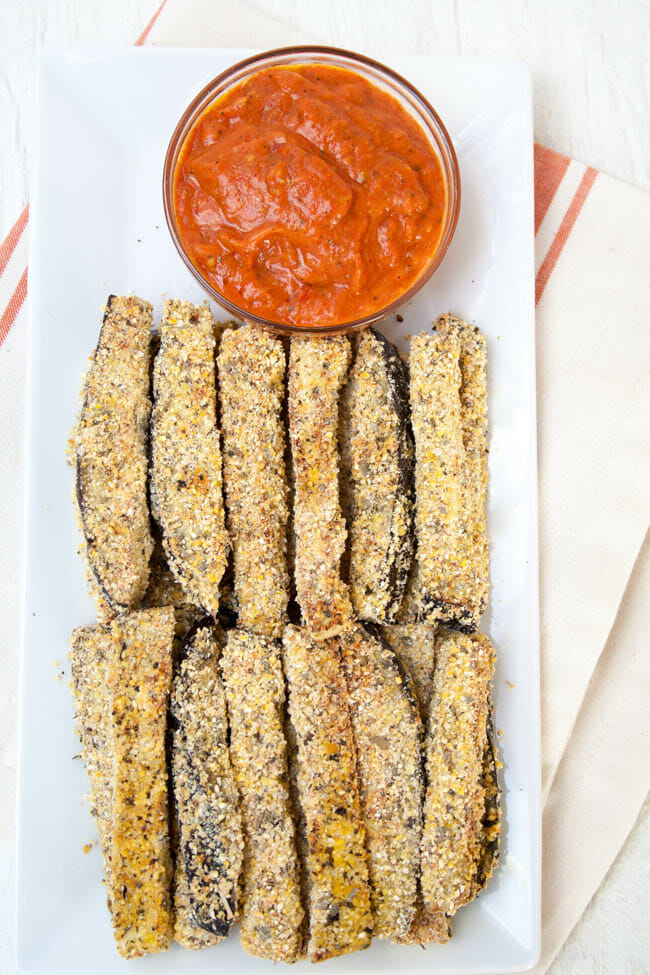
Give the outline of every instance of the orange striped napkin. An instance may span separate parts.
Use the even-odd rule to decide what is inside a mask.
[[[650,314],[647,262],[650,245],[650,196],[556,152],[535,146],[535,206],[543,747],[543,944],[538,973],[545,971],[592,897],[632,827],[650,786],[650,770],[646,756],[650,714],[645,698],[650,684],[650,648],[646,618],[650,597],[650,491],[650,343],[646,335]],[[0,469],[0,518],[8,524],[0,551],[0,644],[9,648],[6,679],[0,682],[0,795],[10,795],[17,636],[21,547],[23,390],[27,279],[26,207],[0,248],[0,435],[4,449]],[[315,41],[295,29],[230,0],[166,0],[136,42],[172,46],[266,47]],[[377,24],[369,43],[390,49]],[[12,818],[6,802],[0,804],[0,824],[7,826]],[[345,46],[345,39],[334,31],[320,42]]]

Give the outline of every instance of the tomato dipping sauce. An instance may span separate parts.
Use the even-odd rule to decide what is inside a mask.
[[[410,288],[433,258],[442,233],[448,199],[440,160],[423,130],[394,97],[351,70],[320,64],[269,67],[254,73],[206,108],[186,137],[174,175],[173,202],[180,240],[190,260],[212,287],[238,307],[270,321],[298,325],[331,325],[358,321],[390,304]]]

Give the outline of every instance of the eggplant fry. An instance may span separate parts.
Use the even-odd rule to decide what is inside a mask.
[[[75,730],[81,741],[82,756],[90,784],[90,809],[98,831],[105,875],[110,873],[110,846],[114,765],[113,756],[111,722],[111,705],[107,684],[107,668],[115,643],[111,628],[107,626],[88,626],[75,629],[71,635],[70,646],[71,682],[76,706],[75,721]]]
[[[344,382],[350,355],[349,341],[344,337],[325,338],[291,338],[289,389],[289,410],[293,468],[295,479],[294,521],[295,539],[295,579],[298,601],[306,624],[319,640],[336,635],[352,625],[353,612],[347,587],[340,577],[340,561],[345,548],[346,531],[339,500],[338,407],[339,390]]]
[[[76,495],[89,567],[98,591],[99,607],[103,618],[138,607],[145,593],[149,577],[149,560],[153,549],[147,498],[147,432],[151,408],[149,390],[150,336],[152,324],[152,305],[138,298],[110,296],[107,302],[98,343],[85,384],[76,440]]]
[[[236,787],[228,753],[228,731],[225,698],[218,667],[219,649],[216,630],[208,620],[196,626],[186,639],[174,677],[170,709],[172,786],[178,831],[178,853],[174,888],[175,918],[174,938],[190,949],[216,943],[228,935],[237,913],[243,852],[242,828]]]
[[[224,517],[220,440],[216,417],[216,392],[214,323],[209,308],[175,300],[166,300],[160,331],[161,344],[154,366],[154,402],[151,426],[151,498],[153,515],[161,526],[164,550],[171,570],[191,601],[215,618],[219,607],[219,586],[226,566],[229,546]]]
[[[367,947],[371,941],[372,921],[364,829],[358,791],[354,739],[348,710],[346,685],[336,641],[316,642],[303,627],[289,626],[284,631],[283,657],[289,695],[289,714],[298,747],[298,788],[307,831],[309,886],[309,930],[308,959],[314,962]]]
[[[174,626],[173,608],[143,610],[117,619],[110,624],[114,646],[108,663],[107,681],[112,704],[111,720],[114,761],[109,899],[118,951],[126,958],[167,949],[172,931],[170,892],[172,870],[170,851],[166,759],[166,717],[171,679]]]
[[[451,916],[476,893],[475,881],[481,853],[485,807],[483,772],[490,685],[494,666],[494,652],[488,638],[480,634],[468,635],[442,630],[437,637],[433,695],[431,700],[425,747],[427,781],[421,859],[421,885],[425,908]]]
[[[358,626],[354,631],[339,638],[343,665],[348,691],[348,703],[356,747],[360,797],[365,826],[375,936],[394,939],[403,938],[409,932],[416,910],[422,829],[423,775],[421,754],[423,731],[410,681],[404,674],[392,649],[377,633],[372,635]]]
[[[400,621],[440,622],[463,632],[475,632],[487,604],[489,581],[489,564],[485,509],[487,490],[487,419],[486,342],[481,333],[454,316],[441,316],[432,335],[419,335],[412,342],[410,360],[412,421],[415,440],[416,526],[417,548],[414,576],[407,588],[407,605],[400,614]]]
[[[392,624],[380,627],[381,634],[395,653],[401,665],[412,681],[422,722],[426,724],[433,684],[435,653],[435,628],[426,624]]]
[[[284,462],[285,440],[281,405],[284,397],[285,355],[281,341],[258,327],[245,325],[240,328],[226,330],[222,335],[218,357],[219,395],[223,444],[223,471],[228,527],[233,550],[235,591],[238,607],[238,623],[242,628],[271,637],[280,637],[285,624],[289,590],[287,550],[288,488]]]
[[[242,947],[251,954],[274,961],[294,962],[302,956],[302,929],[304,914],[301,904],[299,871],[287,778],[287,752],[283,726],[285,690],[279,644],[274,640],[242,630],[230,630],[220,659],[230,726],[230,755],[239,795],[244,837],[240,935]]]
[[[392,648],[403,668],[411,678],[418,705],[421,718],[425,726],[428,719],[430,700],[433,688],[435,653],[435,628],[426,624],[394,624],[380,627],[382,635]],[[419,881],[415,915],[409,931],[403,935],[392,939],[401,944],[418,944],[423,946],[429,943],[445,943],[451,936],[451,927],[445,915],[439,911],[428,911],[423,904]]]
[[[461,565],[460,535],[463,530],[462,511],[462,483],[463,445],[459,391],[461,381],[459,359],[461,342],[456,331],[436,332],[432,335],[420,334],[412,339],[410,355],[410,386],[412,422],[415,442],[416,528],[416,575],[419,585],[414,598],[419,599],[418,614],[420,621],[432,623],[463,616],[466,596]]]
[[[443,315],[438,320],[436,327],[439,331],[456,330],[460,338],[460,370],[461,376],[460,399],[462,434],[464,450],[463,481],[464,556],[461,566],[464,571],[468,593],[467,606],[476,629],[487,606],[489,594],[489,551],[486,515],[488,474],[487,341],[478,328],[453,315]]]
[[[393,345],[375,329],[368,329],[358,338],[352,366],[341,399],[341,461],[344,488],[343,497],[349,536],[349,557],[348,580],[352,604],[359,619],[380,623],[393,621],[401,603],[412,558],[413,485],[413,444],[410,426],[408,368]]]

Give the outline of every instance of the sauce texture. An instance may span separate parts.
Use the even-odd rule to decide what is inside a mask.
[[[316,64],[261,69],[206,108],[188,135],[175,172],[174,205],[181,241],[192,263],[219,293],[246,311],[275,322],[305,325],[329,325],[359,320],[393,302],[415,282],[437,249],[448,202],[440,161],[422,129],[396,99],[351,70]]]

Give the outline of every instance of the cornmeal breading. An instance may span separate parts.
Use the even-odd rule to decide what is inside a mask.
[[[422,721],[426,723],[433,684],[435,653],[435,628],[426,624],[392,624],[380,627],[380,631],[395,653],[402,666],[412,681]]]
[[[111,623],[120,648],[111,655],[107,671],[107,681],[112,701],[111,718],[115,764],[114,777],[111,848],[111,885],[109,896],[118,950],[126,958],[167,949],[172,933],[172,918],[170,893],[172,870],[170,851],[165,743],[167,710],[171,678],[174,625],[173,608],[140,611]]]
[[[440,610],[428,604],[425,612],[422,598],[423,594],[422,575],[417,556],[418,546],[417,538],[414,538],[414,553],[404,592],[404,596],[395,618],[395,622],[399,624],[416,624],[426,618],[427,625],[434,629],[440,615]]]
[[[167,949],[171,935],[170,885],[171,881],[165,753],[166,713],[170,682],[174,618],[172,609],[145,610],[115,618],[107,626],[85,627],[74,631],[71,642],[72,683],[77,705],[76,721],[91,786],[91,809],[99,829],[108,899],[118,951],[126,958]]]
[[[359,619],[377,622],[391,622],[401,603],[412,556],[413,479],[413,444],[410,430],[408,369],[396,350],[385,337],[373,329],[367,329],[358,339],[350,372],[342,394],[340,430],[343,496],[349,539],[349,560],[348,575],[351,600]]]
[[[356,747],[360,797],[365,827],[375,936],[387,938],[402,938],[410,929],[416,910],[422,827],[423,777],[421,749],[423,730],[411,686],[390,646],[378,634],[372,635],[361,627],[338,638],[348,691],[348,703]]]
[[[207,622],[198,625],[187,637],[174,677],[171,702],[171,765],[172,785],[178,829],[178,849],[175,883],[175,939],[189,948],[217,943],[228,935],[238,909],[240,876],[243,856],[243,839],[237,792],[229,756],[225,697],[218,667],[219,649],[216,629]]]
[[[233,550],[235,591],[238,602],[238,626],[266,636],[280,636],[285,623],[289,591],[287,552],[288,489],[284,463],[285,441],[282,412],[284,394],[285,354],[281,341],[260,328],[246,325],[238,329],[228,329],[222,335],[218,357],[219,395],[223,441],[223,470],[228,528]]]
[[[240,800],[244,837],[240,938],[243,948],[251,954],[275,961],[293,962],[302,957],[302,929],[304,914],[301,904],[299,871],[287,775],[287,752],[283,726],[285,692],[279,644],[274,640],[242,630],[230,630],[221,659],[221,667],[230,724],[230,755]]]
[[[486,342],[480,332],[454,316],[447,315],[440,318],[432,335],[417,335],[412,342],[410,358],[410,386],[412,419],[416,456],[416,563],[407,587],[407,596],[398,616],[400,621],[441,622],[465,632],[475,632],[487,603],[489,580],[488,550],[485,509],[487,492],[487,419]]]
[[[285,712],[284,730],[287,747],[288,779],[288,785],[294,824],[296,847],[298,858],[301,901],[304,908],[308,908],[310,901],[309,852],[306,821],[301,798],[298,779],[300,762],[297,736],[292,723]],[[302,942],[305,946],[308,941],[309,917],[305,911],[302,927]]]
[[[76,436],[76,493],[88,561],[98,592],[99,606],[103,619],[139,606],[148,585],[150,556],[153,549],[147,498],[147,433],[151,406],[149,396],[150,337],[152,322],[152,306],[136,297],[119,297],[111,295],[108,300],[98,343],[84,387],[82,408]]]
[[[216,618],[219,606],[219,586],[226,566],[229,546],[224,515],[220,440],[216,417],[216,395],[214,323],[208,307],[167,299],[160,329],[160,348],[154,365],[154,403],[151,426],[151,502],[154,516],[161,526],[164,549],[169,566],[191,601]]]
[[[461,420],[464,455],[463,473],[465,505],[464,510],[465,531],[463,535],[465,557],[463,566],[470,589],[468,607],[475,629],[487,605],[489,594],[489,553],[486,514],[488,475],[487,341],[478,328],[453,315],[443,315],[438,320],[436,328],[440,330],[456,330],[460,337],[460,361],[461,383],[460,390]]]
[[[425,624],[394,624],[380,627],[381,632],[394,651],[404,669],[411,679],[422,721],[426,725],[428,720],[430,699],[433,691],[435,656],[435,627]],[[451,928],[448,920],[443,912],[426,910],[422,901],[421,885],[418,881],[418,892],[415,914],[409,930],[404,934],[393,938],[396,943],[425,945],[429,943],[445,943],[451,936]]]
[[[416,493],[416,577],[419,576],[419,620],[433,623],[464,606],[466,595],[460,562],[461,556],[459,542],[462,529],[462,476],[463,450],[459,392],[460,384],[460,341],[457,332],[416,335],[411,344],[410,359],[411,407],[416,457],[415,477]]]
[[[175,637],[174,644],[175,652],[180,650],[190,629],[205,616],[203,610],[189,601],[186,593],[169,568],[160,537],[156,539],[150,565],[150,582],[143,603],[143,608],[160,608],[168,606],[173,607],[175,615]]]
[[[436,656],[434,684],[426,735],[426,764],[427,786],[425,801],[421,867],[423,900],[426,909],[452,915],[474,896],[477,868],[481,852],[485,803],[483,771],[490,684],[494,666],[494,652],[488,639],[481,634],[467,635],[441,630],[436,640]]]
[[[500,790],[497,771],[498,765],[497,748],[493,728],[493,720],[490,712],[487,724],[487,736],[482,765],[482,786],[484,794],[484,809],[482,821],[482,832],[481,851],[474,883],[473,897],[479,893],[486,885],[498,866],[500,851],[501,813]]]
[[[423,947],[430,943],[443,944],[450,940],[452,934],[450,922],[444,912],[433,910],[428,910],[423,904],[419,896],[414,918],[409,931],[403,936],[392,939],[398,944],[411,945],[417,944]]]
[[[171,871],[165,745],[167,703],[169,694],[174,620],[172,608],[144,610],[115,618],[107,626],[85,627],[74,631],[71,642],[72,683],[77,705],[76,721],[91,786],[91,807],[100,835],[108,899],[118,951],[126,959],[168,948],[172,924],[170,898]]]
[[[185,870],[183,860],[178,858],[178,850],[175,850],[176,864],[174,872],[173,894],[174,918],[173,934],[174,940],[184,948],[190,950],[198,950],[216,945],[224,940],[224,936],[216,934],[197,925],[194,916],[190,899],[190,887]]]
[[[347,703],[347,691],[336,640],[315,642],[306,629],[288,625],[283,637],[283,658],[289,696],[289,715],[297,741],[298,781],[302,812],[305,819],[308,849],[309,895],[309,930],[308,959],[314,962],[367,947],[371,941],[372,919],[364,829],[358,791],[354,740]]]
[[[72,687],[76,705],[75,720],[75,730],[82,743],[82,756],[90,784],[90,809],[98,830],[105,874],[110,870],[110,841],[112,822],[113,773],[114,769],[111,723],[111,704],[107,683],[107,666],[115,645],[113,633],[110,627],[88,626],[74,629],[70,642],[70,656]]]
[[[340,575],[340,561],[345,548],[346,532],[339,499],[338,405],[339,390],[344,382],[350,355],[349,341],[344,337],[322,338],[292,337],[291,342],[289,394],[289,410],[293,468],[295,480],[294,522],[295,538],[295,580],[298,600],[306,625],[321,639],[338,634],[352,625],[353,613],[348,590]]]

